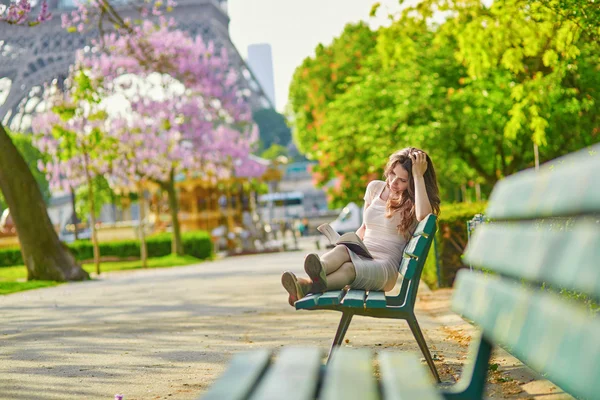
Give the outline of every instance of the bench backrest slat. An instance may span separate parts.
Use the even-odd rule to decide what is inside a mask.
[[[452,305],[454,310],[475,322],[483,330],[483,334],[493,342],[502,345],[526,364],[571,394],[584,398],[595,398],[600,390],[600,318],[590,318],[589,310],[566,301],[556,294],[526,287],[518,282],[480,273],[461,270],[455,288]]]
[[[328,364],[327,371],[323,379],[323,386],[319,394],[319,400],[380,400],[378,385],[375,375],[371,351],[364,349],[352,349],[355,351],[336,351]]]
[[[210,388],[202,397],[202,400],[220,400],[224,399],[239,400],[247,399],[249,395],[262,375],[269,365],[271,356],[271,351],[266,349],[256,351],[239,353],[233,358],[224,374]]]
[[[285,398],[291,400],[312,400],[317,389],[318,378],[321,366],[321,351],[316,348],[288,347],[281,351],[275,362],[269,369],[250,398],[252,400],[275,399],[280,398],[284,392]]]
[[[387,400],[420,399],[418,400],[443,400],[444,398],[431,382],[432,378],[422,366],[417,358],[412,355],[405,352],[388,351],[384,351],[379,354],[379,360],[382,390],[383,398]]]
[[[600,300],[600,224],[588,221],[580,221],[567,228],[561,226],[554,228],[532,222],[519,224],[509,223],[494,223],[480,226],[472,237],[465,254],[465,262],[474,266],[482,267],[517,278],[524,278],[535,283],[546,283],[558,288],[576,290]]]
[[[506,178],[496,184],[491,195],[489,205],[486,211],[486,216],[493,219],[524,219],[555,216],[567,216],[596,213],[600,212],[600,143],[591,147],[557,159],[545,164],[539,171],[529,170],[521,172]]]

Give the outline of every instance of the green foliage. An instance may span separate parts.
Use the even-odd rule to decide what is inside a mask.
[[[112,203],[114,194],[107,181],[103,176],[97,176],[92,179],[94,200],[94,215],[98,216],[103,205]],[[83,222],[87,222],[91,212],[91,207],[89,199],[89,189],[87,184],[83,184],[76,189],[76,211],[77,215],[81,220]]]
[[[38,166],[38,162],[45,159],[41,153],[32,143],[32,139],[31,135],[8,132],[11,139],[15,146],[23,157],[39,187],[45,202],[47,203],[51,196],[49,188],[49,183],[45,174],[39,171]],[[0,193],[0,210],[1,210],[7,207],[1,192]]]
[[[593,41],[600,42],[600,8],[597,2],[588,0],[541,0],[537,1],[531,0],[531,4],[539,3],[551,10],[563,19],[571,21],[581,30],[581,34]]]
[[[458,269],[464,267],[462,260],[462,255],[467,242],[467,221],[471,220],[476,214],[484,213],[487,203],[482,201],[481,203],[456,203],[446,204],[442,203],[441,210],[438,220],[438,230],[436,234],[435,245],[431,247],[430,252],[427,258],[423,269],[422,278],[425,283],[432,289],[437,289],[440,285],[443,287],[451,286],[455,275]],[[438,262],[440,269],[442,282],[438,282],[438,275],[436,261],[436,253],[438,258]]]
[[[315,56],[306,58],[296,70],[289,91],[289,101],[295,130],[294,139],[299,148],[310,159],[320,159],[322,155],[318,146],[319,142],[325,138],[320,131],[326,116],[328,103],[334,99],[338,93],[343,93],[346,89],[347,81],[358,73],[375,46],[375,33],[364,23],[346,25],[343,33],[328,46],[320,44],[315,51]]]
[[[270,149],[274,145],[287,146],[291,140],[291,131],[287,124],[284,116],[273,109],[264,109],[254,112],[253,118],[259,128],[260,136],[260,150]]]
[[[522,0],[495,2],[489,7],[478,0],[454,1],[428,0],[406,9],[390,25],[373,32],[360,25],[347,27],[331,45],[318,47],[314,56],[306,59],[297,69],[290,87],[290,104],[295,137],[301,151],[319,163],[314,169],[318,183],[324,184],[337,177],[339,184],[331,193],[334,206],[361,199],[368,180],[380,178],[387,158],[393,151],[408,146],[420,147],[429,153],[435,165],[443,200],[456,199],[455,192],[462,186],[482,185],[484,200],[496,181],[534,164],[534,144],[539,145],[540,162],[546,161],[600,141],[599,114],[600,76],[596,67],[600,64],[600,45],[582,37],[576,23],[563,18],[538,2]],[[448,17],[440,26],[430,20],[435,10],[448,11]],[[350,60],[352,53],[361,55]]]
[[[487,202],[475,202],[473,203],[460,203],[442,204],[439,219],[439,224],[445,224],[464,223],[466,228],[466,222],[471,219],[477,214],[484,213],[485,209],[487,206]]]
[[[480,203],[466,203],[442,204],[438,225],[438,231],[436,235],[438,262],[440,270],[441,287],[451,286],[457,271],[464,266],[462,259],[462,255],[466,247],[468,239],[467,228],[467,221],[471,220],[476,214],[484,213],[487,203],[484,202]]]
[[[212,257],[212,242],[209,234],[203,231],[189,232],[182,235],[184,249],[186,254],[199,259],[206,259]],[[136,258],[140,256],[140,243],[136,240],[122,240],[124,241],[104,242],[99,244],[100,251],[103,257]],[[164,233],[147,237],[148,257],[159,257],[171,254],[171,233]],[[89,260],[93,259],[93,249],[91,241],[77,241],[67,245],[77,261]],[[16,248],[0,249],[0,267],[5,267],[23,264],[20,249]]]
[[[262,152],[260,156],[265,159],[270,160],[274,160],[278,157],[280,156],[284,156],[288,157],[289,153],[286,147],[276,144],[272,144],[268,149]]]

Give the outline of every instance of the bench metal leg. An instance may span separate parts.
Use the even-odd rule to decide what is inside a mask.
[[[458,383],[449,389],[443,392],[444,398],[448,400],[483,399],[487,377],[489,363],[494,345],[486,338],[482,335],[478,343],[474,337],[472,340],[473,344],[469,347],[469,359],[472,362],[464,367],[461,378]]]
[[[424,356],[431,371],[434,377],[438,383],[441,382],[435,365],[432,358],[421,330],[415,317],[411,318],[408,318],[407,321],[412,332],[419,346],[421,351]]]
[[[342,344],[344,338],[351,321],[354,314],[349,312],[342,312],[342,316],[335,335],[328,357],[327,362],[329,362],[332,356],[333,352],[335,348]]]

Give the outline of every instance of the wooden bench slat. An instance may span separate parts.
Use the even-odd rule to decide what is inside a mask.
[[[424,253],[428,243],[428,239],[424,236],[418,236],[410,239],[405,248],[404,253],[412,257],[417,258],[427,255]]]
[[[387,302],[386,297],[384,292],[374,291],[369,291],[365,304],[367,308],[386,308],[387,304]]]
[[[474,234],[465,254],[465,262],[521,279],[522,278],[539,283],[546,282],[555,287],[576,290],[592,296],[596,299],[600,299],[600,268],[598,264],[600,257],[600,228],[593,222],[581,221],[568,230],[551,230],[539,227],[535,224],[516,225],[496,223],[480,226]]]
[[[201,398],[203,400],[223,400],[221,399],[241,400],[246,399],[249,394],[264,371],[268,367],[271,355],[270,351],[265,349],[237,354],[229,364],[228,368]]]
[[[429,214],[426,218],[419,222],[412,236],[423,236],[428,237],[435,233],[436,227],[436,218],[433,214]]]
[[[414,354],[386,351],[379,353],[380,377],[384,400],[411,400],[415,399],[424,400],[442,400],[443,396],[438,391],[430,375]]]
[[[491,340],[506,347],[525,363],[570,393],[583,398],[594,398],[600,390],[600,317],[591,317],[588,310],[555,294],[525,287],[521,283],[486,274],[463,270],[459,272],[455,286],[452,306],[454,310],[477,323]]]
[[[321,356],[321,352],[318,348],[288,347],[282,350],[271,367],[269,369],[250,398],[253,400],[271,400],[280,399],[283,397],[287,400],[314,400],[319,378],[319,372],[322,365]]]
[[[320,306],[335,305],[339,305],[346,291],[342,290],[335,290],[333,291],[329,291],[322,294],[318,299],[318,305]]]
[[[357,349],[339,348],[334,354],[330,362],[328,363],[326,372],[323,379],[323,385],[318,398],[321,400],[377,400],[380,398],[374,371],[371,351],[364,349]]]
[[[497,219],[537,218],[541,217],[577,215],[587,213],[595,213],[600,211],[600,185],[598,185],[598,171],[600,171],[600,143],[584,150],[553,160],[546,164],[538,171],[532,170],[524,171],[509,177],[497,183],[490,197],[489,205],[486,211],[486,216]]]
[[[319,293],[317,294],[312,294],[308,295],[301,299],[295,302],[295,307],[297,310],[302,309],[310,309],[316,307],[318,304],[319,297],[323,294]]]
[[[364,308],[364,303],[366,296],[366,292],[363,290],[349,289],[342,302],[343,305],[347,307],[358,308]]]
[[[399,271],[401,275],[402,275],[404,279],[410,279],[413,277],[417,267],[418,263],[416,259],[408,257],[403,257],[403,258],[400,265]]]

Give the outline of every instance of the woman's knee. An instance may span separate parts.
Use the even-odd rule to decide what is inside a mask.
[[[334,249],[339,258],[345,260],[344,262],[346,261],[350,261],[351,259],[348,248],[346,246],[342,245],[337,245]]]
[[[347,262],[343,264],[342,265],[340,268],[346,275],[352,277],[353,279],[356,275],[356,272],[355,267],[352,262]]]
[[[348,250],[346,246],[344,245],[336,245],[333,250],[341,254],[348,254]]]

